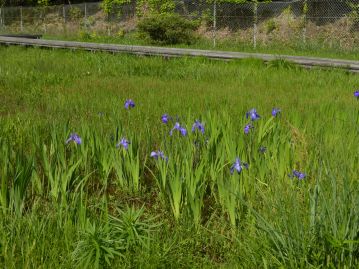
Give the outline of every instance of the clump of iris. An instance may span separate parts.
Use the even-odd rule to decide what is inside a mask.
[[[65,143],[68,144],[73,141],[75,143],[78,145],[82,144],[82,140],[80,136],[76,133],[71,133],[69,137]]]
[[[118,148],[122,147],[121,146],[126,150],[128,149],[130,143],[126,138],[122,138],[116,146]]]
[[[252,108],[254,109],[249,110],[251,111],[246,112],[246,116],[247,120],[249,118],[253,121],[260,119],[260,115],[257,113],[256,109]]]
[[[293,169],[292,174],[288,175],[292,178],[296,178],[300,180],[303,180],[306,176],[306,174],[302,172],[295,170],[294,171]]]
[[[125,109],[129,109],[135,107],[135,103],[134,102],[132,99],[127,99],[124,104]]]
[[[240,174],[244,168],[248,169],[248,164],[243,162],[241,162],[241,160],[237,157],[235,160],[235,161],[232,165],[230,169],[230,173],[233,174],[236,170],[238,174]]]
[[[267,150],[268,149],[264,146],[260,146],[259,151],[261,153],[265,153]]]
[[[354,92],[354,97],[358,99],[359,101],[359,90],[358,90]]]
[[[163,114],[161,117],[161,119],[162,123],[167,124],[171,118],[168,114]]]
[[[255,127],[251,124],[247,124],[244,128],[244,133],[247,134],[251,131],[250,130],[254,128]]]
[[[174,127],[173,128],[170,132],[170,136],[172,136],[173,132],[173,131],[177,130],[183,135],[181,136],[186,136],[187,134],[187,130],[183,127],[177,122],[176,122]]]
[[[273,108],[272,111],[272,115],[273,117],[277,117],[281,112],[281,110],[277,108]]]
[[[198,120],[195,120],[195,122],[192,127],[192,132],[195,132],[197,128],[203,135],[205,131],[204,125]]]
[[[161,159],[168,161],[168,157],[165,156],[163,152],[164,151],[157,150],[159,151],[152,151],[150,155],[150,157],[152,157],[157,160],[160,158]]]

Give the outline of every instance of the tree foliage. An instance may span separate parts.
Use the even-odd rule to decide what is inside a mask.
[[[151,15],[142,19],[138,25],[139,32],[143,34],[147,38],[154,43],[167,45],[183,43],[184,44],[190,44],[195,40],[194,31],[198,26],[192,21],[186,19],[176,14],[161,14],[157,15]]]
[[[172,12],[175,6],[175,0],[103,0],[102,2],[103,10],[107,13],[111,12],[113,8],[136,1],[136,5],[140,10],[145,8],[151,12],[165,13]],[[34,0],[0,0],[0,6],[41,6],[65,4],[72,4],[88,2],[94,2],[98,0]],[[275,0],[204,0],[204,2],[211,3],[234,3],[257,2],[264,2],[277,1]]]
[[[112,13],[111,12],[115,6],[116,7],[121,6],[125,4],[131,3],[131,0],[103,0],[103,1],[101,5],[103,10],[106,14]]]

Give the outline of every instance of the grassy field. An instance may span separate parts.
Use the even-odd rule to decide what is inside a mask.
[[[68,51],[31,49],[15,47],[0,47],[0,226],[0,266],[4,268],[299,268],[357,268],[359,264],[359,100],[352,95],[358,85],[358,76],[338,70],[304,70],[286,62],[276,61],[268,64],[255,60],[225,62],[202,59],[167,59]],[[131,98],[136,106],[126,109],[124,105]],[[273,117],[273,108],[278,108],[282,111]],[[165,124],[164,114],[170,115]]]

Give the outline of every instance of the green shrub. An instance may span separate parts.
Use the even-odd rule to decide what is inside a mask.
[[[275,30],[278,29],[278,26],[276,22],[272,19],[271,19],[267,21],[266,26],[266,33],[269,34]]]
[[[87,31],[80,31],[79,34],[78,34],[81,40],[90,40],[91,38],[91,34]]]
[[[71,20],[76,20],[82,18],[83,16],[81,9],[76,7],[71,7],[68,11],[68,15]]]
[[[198,26],[193,22],[174,14],[162,14],[160,15],[153,15],[149,17],[145,18],[139,23],[138,27],[140,34],[150,39],[153,43],[164,44],[177,44],[181,43],[190,44],[194,41],[195,37],[194,32]]]

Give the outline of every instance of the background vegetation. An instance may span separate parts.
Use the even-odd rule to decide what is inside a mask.
[[[24,6],[47,5],[70,4],[82,3],[87,2],[98,2],[98,0],[91,0],[87,1],[81,0],[76,0],[72,1],[68,0],[0,0],[5,3],[3,4],[6,6]],[[173,0],[139,0],[140,5],[141,4],[148,4],[156,8],[160,6],[167,6],[167,8],[173,5]],[[130,0],[105,0],[103,1],[105,5],[119,5],[130,2]],[[232,2],[237,2],[239,3],[247,1],[245,0],[221,0],[219,1]],[[257,2],[266,2],[261,0],[260,0]]]
[[[246,3],[238,4],[238,1],[221,1],[214,3],[210,1],[191,2],[150,0],[138,2],[123,0],[74,5],[37,7],[22,7],[4,8],[0,10],[0,34],[25,33],[42,34],[44,38],[56,39],[77,40],[91,42],[106,42],[136,45],[147,45],[151,44],[210,49],[277,53],[358,59],[358,48],[359,34],[357,25],[358,17],[357,6],[349,2],[335,1],[328,2],[318,1],[304,1],[285,4],[275,3]]]

